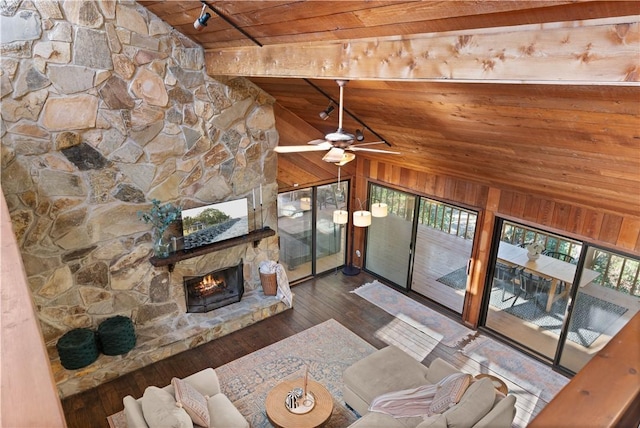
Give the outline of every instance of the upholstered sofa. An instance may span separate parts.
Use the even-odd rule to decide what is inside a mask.
[[[346,369],[343,376],[344,384],[343,396],[346,404],[362,416],[349,428],[370,428],[375,427],[396,428],[425,428],[429,427],[456,428],[470,427],[483,428],[493,428],[510,427],[515,416],[515,398],[512,394],[505,396],[497,392],[491,380],[487,378],[474,381],[466,388],[458,403],[439,414],[423,417],[395,418],[384,413],[368,411],[373,399],[385,393],[410,389],[428,384],[434,385],[449,375],[460,372],[442,359],[436,359],[427,367],[396,347],[389,346],[371,354]]]
[[[144,396],[136,400],[131,396],[126,396],[123,400],[125,414],[128,428],[143,428],[154,426],[192,427],[197,420],[186,410],[187,406],[180,402],[176,403],[176,391],[174,387],[180,380],[174,379],[171,384],[163,388],[149,387],[145,390]],[[202,413],[206,413],[209,420],[208,428],[249,428],[249,424],[227,397],[221,392],[218,378],[213,368],[208,368],[183,379],[188,389],[192,388],[196,390],[190,397],[183,396],[183,401],[187,401],[195,395],[202,395],[203,405]]]

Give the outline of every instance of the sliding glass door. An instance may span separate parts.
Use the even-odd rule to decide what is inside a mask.
[[[289,281],[295,281],[333,269],[344,266],[346,242],[346,227],[333,223],[333,210],[338,209],[346,209],[346,202],[348,198],[348,182],[343,182],[314,187],[303,188],[278,194],[278,234],[280,238],[280,263],[285,267]]]
[[[416,202],[416,196],[403,192],[376,185],[371,185],[370,192],[370,201],[374,203],[381,202],[387,204],[387,217],[373,217],[367,233],[365,269],[384,278],[398,286],[406,289],[408,284],[414,218]]]
[[[579,371],[638,310],[640,305],[639,264],[637,259],[590,247],[581,242],[538,229],[507,221],[499,221],[499,238],[496,242],[497,248],[492,270],[493,274],[488,282],[489,291],[485,307],[485,326],[519,344],[534,353],[573,372]]]
[[[567,336],[560,354],[560,365],[574,372],[579,371],[599,350],[603,348],[640,309],[640,259],[593,247],[588,247],[585,251],[584,263],[580,271],[580,285],[573,301]]]
[[[417,227],[411,289],[416,292],[458,313],[462,313],[466,290],[467,280],[467,267],[471,254],[475,232],[477,213],[473,211],[426,198],[420,198],[420,208]]]
[[[388,216],[381,218],[373,218],[367,234],[365,268],[402,288],[414,291],[458,313],[462,314],[467,282],[467,267],[473,245],[477,216],[476,212],[452,205],[374,184],[370,184],[370,203],[382,202],[387,204]]]
[[[313,233],[312,188],[304,188],[289,192],[279,193],[278,198],[278,231],[280,242],[280,262],[285,268],[290,282],[312,275],[312,237]]]
[[[317,187],[316,190],[316,203],[315,205],[317,214],[316,218],[315,261],[315,272],[324,272],[338,267],[343,265],[345,260],[346,232],[346,226],[333,223],[333,211],[338,209],[347,210],[347,183],[341,182],[339,185],[335,183]]]

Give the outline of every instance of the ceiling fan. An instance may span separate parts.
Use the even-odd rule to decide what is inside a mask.
[[[278,153],[288,153],[318,151],[322,151],[329,150],[322,159],[323,161],[344,165],[355,158],[355,153],[347,153],[347,151],[352,152],[363,151],[388,154],[400,154],[400,152],[369,148],[364,146],[380,144],[386,144],[386,141],[379,141],[366,143],[354,144],[355,136],[347,132],[342,128],[343,120],[343,99],[344,87],[348,81],[345,80],[336,80],[340,90],[339,101],[339,120],[338,129],[334,132],[325,135],[325,139],[317,139],[310,141],[305,145],[278,146],[273,149]]]

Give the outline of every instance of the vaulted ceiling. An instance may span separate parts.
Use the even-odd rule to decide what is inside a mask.
[[[324,122],[317,114],[339,98],[335,79],[350,80],[345,89],[345,130],[364,129],[365,142],[383,139],[402,155],[357,154],[358,158],[377,159],[404,165],[416,170],[451,175],[504,188],[514,188],[572,201],[576,193],[590,193],[611,210],[640,214],[640,197],[634,196],[640,188],[640,85],[640,3],[631,1],[208,1],[206,11],[213,15],[202,32],[194,30],[193,21],[200,15],[203,3],[196,1],[138,1],[147,8],[204,48],[208,74],[246,76],[275,98],[280,145],[304,144],[338,128],[336,113]],[[279,158],[304,182],[304,174],[321,178],[321,152],[303,155],[279,154]],[[307,167],[299,164],[305,159],[314,161]]]

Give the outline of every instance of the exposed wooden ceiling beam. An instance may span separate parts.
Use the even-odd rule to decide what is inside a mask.
[[[604,85],[638,85],[640,80],[640,16],[630,16],[565,23],[543,24],[453,32],[442,34],[429,34],[343,41],[213,49],[206,52],[206,68],[210,75],[266,76],[271,77],[424,81]]]

